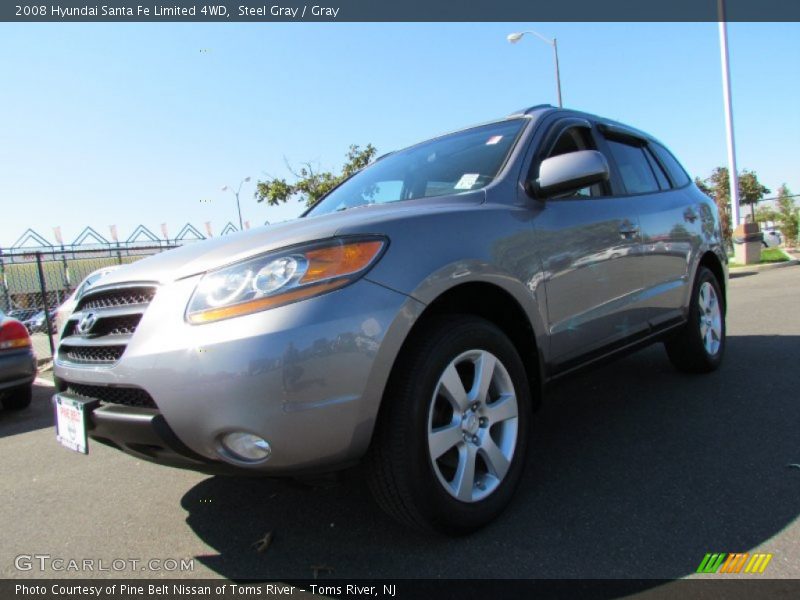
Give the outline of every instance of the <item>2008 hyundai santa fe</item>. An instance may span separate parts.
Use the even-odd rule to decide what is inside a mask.
[[[495,518],[510,500],[521,476],[533,413],[546,383],[578,368],[652,342],[663,341],[668,358],[681,371],[706,372],[718,368],[725,348],[725,297],[727,267],[716,206],[698,190],[670,152],[650,135],[616,122],[574,111],[539,105],[497,121],[448,134],[390,154],[347,179],[297,220],[181,247],[118,269],[81,297],[63,332],[56,359],[58,435],[63,444],[84,452],[88,437],[150,461],[208,472],[299,477],[339,470],[363,460],[374,496],[385,510],[407,524],[448,533],[470,532]]]

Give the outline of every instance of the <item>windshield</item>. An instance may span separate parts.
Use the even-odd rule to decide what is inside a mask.
[[[440,137],[388,155],[353,176],[331,192],[306,214],[313,216],[369,205],[454,194],[479,189],[487,185],[495,178],[502,167],[526,121],[525,119],[512,119],[477,127]]]

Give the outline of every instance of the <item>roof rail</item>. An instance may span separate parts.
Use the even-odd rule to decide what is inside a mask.
[[[530,114],[538,110],[549,108],[554,108],[551,104],[547,103],[543,103],[519,110],[512,113],[507,116],[511,117],[520,116]]]

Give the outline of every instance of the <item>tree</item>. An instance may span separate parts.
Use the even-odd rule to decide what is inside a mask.
[[[714,200],[718,208],[723,238],[726,245],[730,246],[732,233],[730,188],[729,173],[726,167],[717,167],[707,179],[703,180],[696,178],[695,182],[698,188]],[[756,220],[755,204],[771,191],[760,183],[755,172],[744,170],[739,176],[739,190],[740,204],[749,204],[754,221]]]
[[[328,171],[323,171],[308,162],[303,163],[298,172],[289,165],[289,169],[295,181],[291,184],[284,178],[268,178],[257,183],[255,195],[258,202],[265,202],[269,205],[275,206],[292,198],[299,200],[310,206],[348,177],[368,165],[376,153],[376,148],[370,144],[362,149],[357,145],[350,145],[346,156],[347,160],[338,175]]]
[[[784,183],[779,187],[775,210],[776,214],[776,220],[779,224],[787,246],[793,246],[797,245],[800,226],[800,210],[796,205],[788,186]]]
[[[773,206],[758,206],[755,211],[755,219],[763,229],[765,223],[775,223],[779,222],[780,218],[779,214]]]
[[[754,222],[756,221],[755,206],[763,197],[771,192],[771,190],[759,182],[754,171],[743,170],[739,177],[738,183],[740,199],[740,204],[749,205],[751,209],[751,215]]]

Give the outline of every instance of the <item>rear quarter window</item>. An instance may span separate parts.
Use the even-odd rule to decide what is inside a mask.
[[[657,157],[659,161],[667,171],[675,187],[682,187],[686,185],[690,182],[689,176],[680,164],[671,153],[664,147],[656,143],[651,143],[650,147]]]

